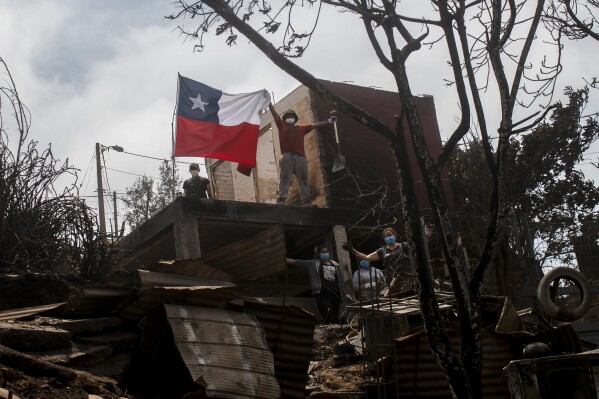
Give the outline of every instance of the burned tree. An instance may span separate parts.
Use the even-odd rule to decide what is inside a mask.
[[[174,166],[169,162],[164,160],[159,167],[159,181],[154,186],[154,179],[145,175],[136,179],[133,185],[126,189],[126,195],[121,198],[124,202],[126,206],[125,220],[132,229],[138,227],[169,204],[175,199],[174,194],[182,184],[177,172],[173,173]]]
[[[584,154],[599,137],[599,125],[596,117],[584,117],[583,113],[588,100],[589,89],[573,90],[568,88],[565,93],[569,100],[567,104],[556,103],[548,121],[541,123],[520,139],[512,138],[506,159],[506,202],[510,209],[506,223],[508,227],[502,230],[501,251],[495,254],[494,264],[506,264],[501,270],[492,270],[498,284],[494,284],[491,292],[511,296],[513,301],[520,285],[513,282],[526,280],[526,270],[539,270],[548,263],[573,264],[573,244],[582,227],[581,222],[595,213],[599,204],[599,194],[592,180],[588,180],[576,167],[584,158]],[[489,194],[492,186],[490,174],[485,170],[484,151],[481,140],[473,136],[452,154],[449,168],[455,201],[458,205],[456,224],[463,233],[464,242],[471,254],[478,254],[484,244],[484,237],[480,237],[478,230],[489,216],[488,211]],[[542,245],[541,250],[533,250],[534,241]]]
[[[599,30],[597,26],[599,23],[598,17],[599,9],[599,1],[595,0],[552,0],[548,2],[545,14],[544,19],[548,26],[554,31],[565,35],[571,39],[580,39],[589,37],[599,41]]]
[[[109,250],[104,238],[98,235],[96,218],[92,211],[78,195],[76,180],[77,170],[66,161],[62,163],[54,157],[51,147],[39,151],[36,141],[29,140],[30,118],[29,112],[21,100],[9,70],[4,60],[0,58],[0,63],[6,83],[0,83],[0,270],[80,273],[83,278],[98,278],[103,274]],[[59,179],[74,179],[71,184],[59,189],[64,180],[58,184]]]
[[[396,158],[403,210],[402,214],[411,250],[410,255],[418,276],[420,305],[430,346],[447,377],[456,398],[480,398],[482,356],[479,301],[486,271],[490,267],[506,213],[505,202],[506,185],[505,164],[511,138],[528,131],[545,118],[550,107],[518,120],[515,115],[518,107],[527,107],[551,97],[560,70],[559,59],[561,48],[556,42],[553,51],[555,58],[534,64],[529,57],[532,47],[543,43],[536,40],[546,1],[491,1],[437,0],[425,3],[431,6],[426,18],[412,16],[405,2],[386,0],[379,2],[359,0],[286,1],[278,10],[263,1],[249,0],[232,3],[222,0],[206,0],[190,3],[178,0],[172,19],[192,18],[198,24],[188,29],[180,25],[181,33],[200,42],[195,48],[202,50],[206,36],[212,33],[226,36],[227,45],[235,44],[239,32],[248,39],[275,64],[341,111],[380,134],[388,140]],[[362,21],[367,36],[380,62],[394,76],[401,105],[395,126],[388,126],[324,87],[315,77],[292,62],[290,58],[304,56],[314,31],[313,26],[301,32],[292,16],[299,7],[305,12],[312,5],[314,25],[322,18],[321,7],[328,7],[353,14]],[[473,269],[471,280],[454,232],[446,199],[440,183],[440,173],[458,143],[472,128],[473,117],[476,121],[485,156],[485,164],[491,177],[490,214],[478,265]],[[410,85],[414,72],[408,72],[407,62],[415,51],[426,51],[424,44],[443,45],[447,52],[451,76],[448,84],[455,92],[461,113],[457,127],[450,136],[438,158],[432,159],[425,143],[421,124]],[[427,189],[436,228],[440,234],[442,251],[449,271],[457,304],[461,341],[461,354],[457,354],[450,344],[441,319],[431,273],[407,156],[406,134],[411,136]],[[500,116],[495,135],[491,134],[487,113],[490,108]],[[483,100],[483,93],[492,83],[497,95]],[[266,37],[270,35],[281,43],[277,48]]]

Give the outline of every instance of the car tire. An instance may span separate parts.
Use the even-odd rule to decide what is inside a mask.
[[[592,302],[592,295],[588,279],[581,272],[569,267],[557,267],[544,275],[539,284],[537,292],[537,298],[543,310],[549,317],[558,321],[566,322],[570,322],[578,319],[585,315],[591,306]],[[582,298],[578,307],[572,310],[558,307],[553,301],[551,294],[551,284],[561,278],[566,278],[574,282],[581,294]]]

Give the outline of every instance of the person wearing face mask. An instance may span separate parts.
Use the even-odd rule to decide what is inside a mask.
[[[286,259],[286,263],[308,271],[312,293],[316,300],[319,311],[325,319],[325,324],[339,324],[339,310],[341,301],[340,278],[339,274],[338,263],[332,260],[328,248],[324,245],[320,245],[315,248],[315,259],[311,260]]]
[[[392,228],[387,228],[383,230],[382,237],[386,246],[384,246],[367,255],[358,251],[352,246],[351,242],[347,242],[342,245],[342,248],[353,254],[360,260],[365,260],[371,262],[378,262],[382,263],[382,267],[385,271],[385,277],[389,284],[389,293],[395,293],[410,290],[415,288],[415,274],[413,270],[407,254],[407,243],[401,243],[397,242],[397,232]]]
[[[386,285],[385,278],[382,271],[375,267],[371,266],[371,262],[365,260],[361,260],[359,269],[353,274],[352,280],[352,284],[356,297],[359,298],[368,300],[377,298],[380,292]]]
[[[277,204],[285,204],[287,197],[292,175],[296,175],[300,191],[302,205],[312,205],[309,199],[308,182],[308,170],[304,147],[304,136],[309,133],[315,128],[331,124],[337,119],[333,116],[326,121],[305,125],[297,125],[298,119],[298,115],[292,110],[287,110],[280,116],[276,111],[273,105],[270,103],[269,108],[272,114],[279,133],[279,139],[281,151],[281,158],[279,162],[280,177]]]
[[[183,188],[185,197],[194,198],[207,198],[212,199],[213,197],[210,181],[206,178],[199,176],[200,169],[198,163],[191,163],[189,167],[189,171],[192,177],[184,181]]]

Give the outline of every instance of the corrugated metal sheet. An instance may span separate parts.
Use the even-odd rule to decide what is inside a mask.
[[[235,287],[212,287],[153,287],[140,293],[132,302],[124,306],[118,313],[121,317],[131,320],[139,320],[162,304],[166,303],[197,306],[213,308],[223,308],[228,301],[240,295]]]
[[[281,225],[275,225],[252,237],[225,246],[200,259],[215,268],[223,271],[231,275],[233,281],[246,280],[254,279],[284,270],[286,266],[285,261],[286,252],[284,232]]]
[[[274,356],[275,374],[281,389],[281,396],[287,398],[306,398],[305,391],[308,369],[311,357],[314,332],[316,321],[313,315],[301,309],[291,306],[285,307],[246,301],[244,308],[245,312],[254,316],[259,320],[266,332],[266,340]]]
[[[280,390],[274,374],[273,355],[267,345],[264,330],[256,318],[246,314],[222,310],[187,306],[164,305],[168,322],[172,330],[176,346],[193,380],[205,384],[207,397],[230,398],[280,398]]]
[[[186,259],[184,260],[180,260],[162,261],[149,265],[143,268],[150,271],[159,272],[204,279],[209,279],[225,281],[231,281],[232,277],[231,275],[206,264],[200,259]]]
[[[423,329],[415,333],[397,340],[396,349],[396,371],[393,377],[397,377],[397,386],[400,397],[425,398],[452,398],[448,383],[429,347],[427,338]],[[507,381],[503,376],[503,369],[511,361],[521,357],[521,351],[512,346],[510,339],[506,334],[483,332],[483,367],[482,376],[483,398],[488,399],[510,399],[510,394]],[[460,347],[458,330],[448,329],[448,333],[452,347],[457,351]]]

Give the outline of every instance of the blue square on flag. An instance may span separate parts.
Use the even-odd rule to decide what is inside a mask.
[[[177,105],[177,115],[192,119],[211,121],[217,123],[219,122],[218,115],[219,108],[218,103],[222,95],[222,91],[218,90],[199,82],[180,76],[179,81],[179,101]]]

